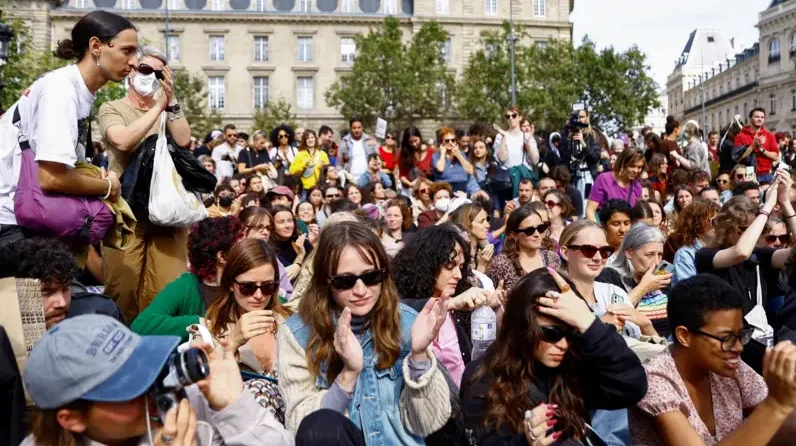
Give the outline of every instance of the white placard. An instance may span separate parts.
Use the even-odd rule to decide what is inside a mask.
[[[381,118],[377,118],[375,134],[376,137],[381,139],[385,138],[387,129],[387,121],[386,121]]]

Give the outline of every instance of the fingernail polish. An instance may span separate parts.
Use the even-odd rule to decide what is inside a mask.
[[[546,416],[548,417],[552,417],[551,416],[555,415],[555,410],[549,410],[546,412]]]
[[[547,424],[548,428],[554,426],[557,422],[556,418],[551,420],[547,421]]]
[[[554,433],[550,436],[555,440],[557,440],[561,437],[562,433],[561,431],[558,431]]]

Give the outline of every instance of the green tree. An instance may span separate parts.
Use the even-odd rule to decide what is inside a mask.
[[[586,37],[577,49],[569,42],[553,40],[546,45],[524,44],[528,37],[521,29],[514,32],[518,39],[515,45],[516,98],[518,108],[531,117],[539,128],[558,131],[568,118],[572,104],[583,101],[592,111],[592,121],[607,129],[626,128],[640,122],[650,109],[658,106],[656,86],[649,74],[644,55],[635,46],[621,53],[610,47],[597,52],[594,43]],[[483,32],[481,40],[482,47],[471,56],[455,92],[457,109],[463,118],[489,123],[501,121],[503,112],[511,103],[509,28],[505,22],[502,32]]]
[[[252,131],[261,130],[267,133],[280,124],[284,123],[294,128],[297,126],[296,119],[296,115],[291,110],[291,105],[287,100],[280,98],[279,100],[267,102],[264,108],[256,110],[254,116]]]
[[[176,73],[175,82],[175,93],[180,102],[181,108],[190,126],[193,133],[202,137],[213,130],[221,128],[222,120],[220,115],[217,110],[209,110],[207,103],[208,96],[204,80],[198,76],[185,71],[180,71]]]
[[[356,36],[357,54],[351,72],[342,76],[325,93],[326,103],[332,107],[338,107],[342,115],[348,119],[355,116],[362,118],[366,126],[374,125],[377,118],[382,117],[395,126],[406,125],[417,119],[440,117],[447,109],[444,92],[453,92],[454,78],[447,70],[443,55],[444,46],[450,35],[435,21],[425,22],[408,43],[403,43],[401,25],[398,19],[389,16],[380,27],[372,30],[369,34]]]

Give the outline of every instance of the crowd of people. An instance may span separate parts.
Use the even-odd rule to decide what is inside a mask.
[[[55,55],[76,62],[40,78],[0,119],[0,170],[0,278],[35,279],[42,309],[13,305],[0,316],[3,392],[0,443],[25,446],[270,444],[373,445],[792,445],[796,416],[796,274],[790,236],[796,233],[795,144],[787,133],[773,134],[765,128],[765,109],[752,109],[746,124],[709,132],[669,116],[663,135],[646,128],[609,138],[589,121],[589,110],[576,110],[559,132],[539,132],[520,109],[508,107],[499,126],[444,127],[425,137],[417,127],[387,130],[382,139],[366,133],[364,121],[352,117],[337,139],[333,127],[253,129],[247,134],[230,124],[197,139],[183,113],[166,58],[157,48],[139,45],[136,28],[122,16],[99,10],[82,17]],[[192,224],[153,223],[147,203],[152,154],[164,147],[172,153],[175,184],[199,204]],[[486,306],[495,313],[494,340],[484,354],[474,355],[473,311]],[[102,104],[96,116],[89,115],[96,91],[106,83],[126,79],[130,86],[124,98]],[[0,287],[21,299],[30,293],[15,279],[2,279]],[[37,339],[19,338],[18,328],[38,325],[46,332]],[[92,143],[89,122],[95,117],[101,140]]]

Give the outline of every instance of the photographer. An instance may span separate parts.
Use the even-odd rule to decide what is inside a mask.
[[[209,377],[184,388],[187,397],[165,414],[164,425],[150,422],[154,408],[155,388],[161,389],[167,385],[161,372],[172,364],[179,338],[175,336],[138,336],[116,320],[101,315],[86,315],[66,320],[45,334],[31,351],[24,373],[25,386],[37,406],[31,417],[31,434],[22,442],[22,446],[53,446],[71,444],[109,445],[126,443],[164,446],[219,445],[223,444],[252,445],[271,444],[292,445],[294,440],[269,411],[259,405],[249,392],[245,392],[237,363],[231,354],[218,355],[208,360]],[[201,347],[212,352],[212,346]]]
[[[561,162],[569,165],[573,181],[582,196],[588,197],[591,187],[597,175],[597,167],[600,161],[600,154],[601,150],[599,137],[590,125],[588,111],[584,109],[573,113],[570,120],[564,127],[561,133]]]

